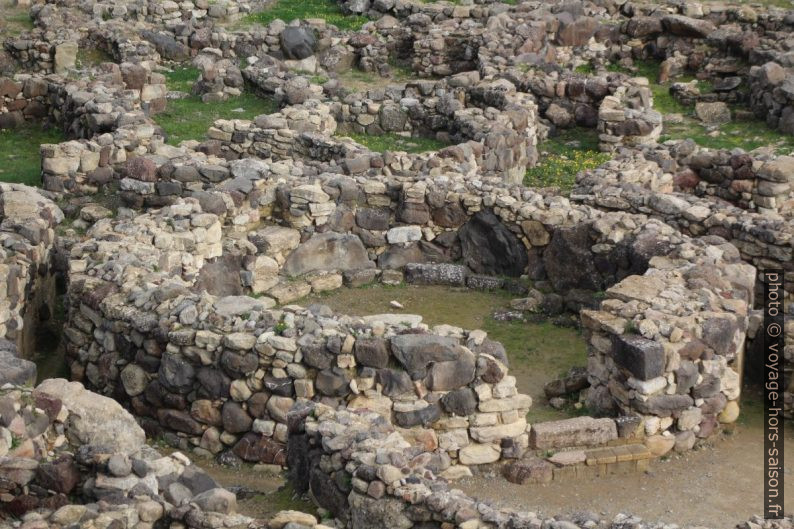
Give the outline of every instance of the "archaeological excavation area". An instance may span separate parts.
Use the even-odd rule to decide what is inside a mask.
[[[785,0],[761,3],[493,0],[0,0],[0,412],[0,528],[29,529],[456,529],[792,529],[794,503],[786,503],[782,519],[762,518],[763,271],[778,268],[788,275],[780,389],[786,421],[794,417],[794,150],[794,6]],[[794,485],[794,467],[784,466],[782,481]]]

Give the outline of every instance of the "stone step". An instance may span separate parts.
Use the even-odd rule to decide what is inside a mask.
[[[598,419],[587,416],[533,424],[530,433],[530,447],[534,449],[557,449],[577,446],[601,446],[618,439],[618,431],[614,420],[609,418]]]
[[[504,476],[511,482],[520,484],[529,483],[547,483],[554,480],[589,477],[598,477],[613,474],[622,474],[645,471],[649,468],[650,460],[655,458],[644,444],[632,443],[618,446],[606,446],[583,450],[567,450],[559,452],[545,458],[533,456],[505,465]]]

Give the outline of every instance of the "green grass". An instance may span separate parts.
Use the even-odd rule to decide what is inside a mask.
[[[0,20],[0,34],[4,37],[14,37],[28,31],[32,30],[35,26],[26,9],[17,7],[12,1],[0,1],[0,13],[4,13]]]
[[[575,68],[574,71],[578,73],[589,74],[593,74],[595,71],[595,69],[591,63],[587,63],[580,65]]]
[[[635,70],[628,70],[617,65],[610,65],[608,69],[648,78],[654,101],[654,108],[664,115],[680,114],[684,117],[681,123],[664,122],[664,130],[660,142],[678,139],[691,139],[703,147],[715,149],[732,149],[738,147],[748,151],[761,147],[772,146],[778,154],[789,154],[794,152],[794,137],[780,133],[766,126],[765,122],[757,119],[747,120],[736,120],[720,126],[718,135],[709,135],[710,131],[694,116],[694,107],[685,105],[673,98],[669,91],[669,85],[658,82],[660,64],[652,61],[635,61]],[[700,80],[696,83],[702,94],[712,91],[711,82]],[[675,82],[689,82],[695,78],[690,75],[676,77]]]
[[[96,48],[88,49],[84,47],[79,47],[76,59],[76,67],[81,68],[91,66],[95,66],[107,62],[114,62],[113,58],[103,50]]]
[[[41,186],[41,164],[39,150],[40,144],[49,143],[59,143],[67,140],[60,130],[53,128],[44,129],[41,124],[27,123],[18,128],[0,130],[0,182],[19,183],[35,186]]]
[[[735,121],[719,126],[719,136],[709,136],[707,130],[698,122],[693,119],[680,124],[665,124],[664,133],[660,138],[660,142],[675,139],[690,138],[703,147],[715,149],[731,149],[739,147],[747,151],[751,151],[760,147],[772,147],[777,154],[794,154],[794,136],[783,134],[767,127],[765,123],[759,120],[741,121]]]
[[[154,116],[154,120],[162,127],[168,138],[168,144],[176,145],[185,140],[204,140],[207,129],[218,119],[251,119],[259,115],[272,113],[277,110],[275,103],[269,100],[260,98],[249,92],[244,92],[239,96],[219,103],[203,103],[200,97],[192,95],[183,99],[173,100],[168,101],[166,111]],[[169,90],[188,92],[199,74],[195,68],[180,68],[166,74],[166,83]]]
[[[363,145],[372,151],[382,153],[388,151],[405,151],[409,153],[419,153],[431,151],[437,151],[449,145],[437,139],[422,137],[406,137],[391,133],[387,133],[380,135],[372,135],[352,133],[341,133],[338,135],[348,137]]]
[[[320,18],[342,30],[348,30],[355,31],[361,28],[369,19],[363,16],[351,15],[345,15],[341,10],[335,0],[277,0],[273,5],[260,12],[254,13],[245,17],[244,22],[266,25],[277,19],[288,23],[293,20],[298,19]]]
[[[598,151],[598,137],[596,131],[592,129],[573,128],[562,130],[559,135],[549,139],[538,147],[542,154],[538,164],[534,167],[528,169],[523,183],[528,187],[540,188],[545,187],[557,187],[564,193],[569,193],[574,186],[577,173],[581,171],[597,167],[610,159],[610,155]]]
[[[191,66],[185,67],[175,67],[172,71],[165,73],[166,83],[169,90],[186,92],[190,92],[193,84],[198,78],[200,73],[199,69]]]
[[[374,283],[360,288],[344,288],[311,296],[296,303],[306,306],[312,303],[328,304],[336,313],[361,315],[397,312],[423,315],[423,322],[431,326],[442,324],[456,325],[466,329],[482,329],[488,333],[489,338],[503,343],[509,359],[509,374],[516,377],[518,390],[531,396],[534,402],[529,415],[529,421],[560,419],[582,414],[588,410],[569,405],[562,410],[555,410],[548,405],[543,394],[544,384],[567,373],[571,367],[586,365],[587,354],[585,341],[580,332],[574,328],[558,326],[549,321],[507,322],[494,319],[492,313],[498,309],[503,309],[514,296],[503,290],[483,291],[435,286],[400,285],[390,286]],[[403,311],[389,307],[390,300],[399,301],[404,307]]]

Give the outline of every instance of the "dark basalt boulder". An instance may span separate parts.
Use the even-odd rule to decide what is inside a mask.
[[[464,261],[466,265],[478,274],[501,275],[517,277],[524,273],[528,263],[528,259],[526,249],[521,241],[490,211],[481,211],[476,214],[464,225],[459,229],[459,237]]]
[[[315,35],[311,29],[300,27],[287,27],[282,32],[280,36],[282,49],[287,59],[301,60],[314,55],[317,42]]]

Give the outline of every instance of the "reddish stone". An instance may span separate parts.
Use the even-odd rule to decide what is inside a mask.
[[[690,169],[686,169],[681,171],[674,176],[674,183],[677,188],[682,189],[694,189],[697,185],[699,183],[700,179],[696,173]]]
[[[200,424],[196,421],[187,413],[182,411],[170,409],[162,409],[157,412],[158,420],[164,427],[191,435],[200,435],[204,432]]]
[[[549,483],[553,478],[553,465],[544,459],[534,457],[513,462],[505,466],[503,472],[504,476],[509,482],[517,484],[523,484],[529,481],[533,483]]]
[[[5,511],[15,517],[20,517],[29,511],[37,509],[39,505],[39,499],[30,495],[21,495],[14,498],[14,499],[7,503],[0,504]]]
[[[710,415],[706,415],[703,419],[699,426],[700,426],[700,431],[696,434],[700,438],[705,438],[711,436],[715,431],[718,427],[718,422],[716,416]]]
[[[269,464],[286,465],[286,446],[275,441],[271,438],[253,432],[249,432],[242,437],[232,449],[233,453],[245,461]]]
[[[734,192],[739,193],[750,193],[753,191],[754,183],[752,180],[733,180],[730,185],[730,189]]]
[[[36,407],[44,411],[50,420],[54,420],[58,415],[62,408],[62,402],[59,398],[34,390],[33,395]]]
[[[0,78],[0,97],[4,97],[15,98],[22,90],[22,85],[8,78]]]
[[[151,159],[144,157],[135,157],[127,162],[126,167],[128,177],[141,181],[148,182],[155,182],[157,179],[157,166]]]
[[[38,469],[35,480],[43,488],[64,494],[70,494],[80,482],[80,472],[72,457],[65,455],[52,462],[41,464]]]

